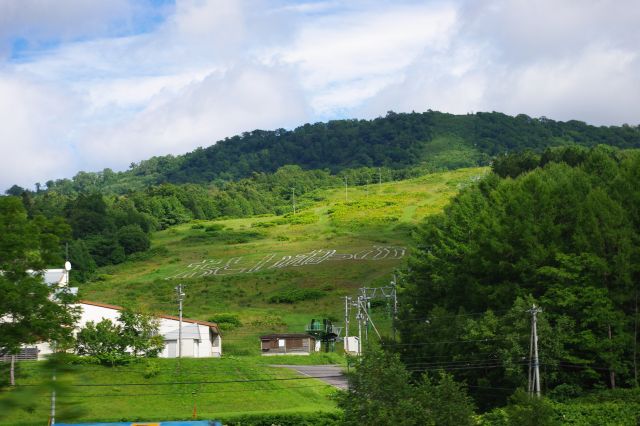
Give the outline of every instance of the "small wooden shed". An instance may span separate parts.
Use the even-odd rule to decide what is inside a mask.
[[[308,355],[315,351],[316,344],[316,340],[312,335],[301,333],[281,333],[279,334],[273,334],[265,335],[260,337],[261,343],[261,349],[262,355],[268,356],[271,355]]]

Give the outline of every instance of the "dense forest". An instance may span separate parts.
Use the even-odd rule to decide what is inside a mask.
[[[540,155],[530,152],[500,156],[494,163],[494,172],[474,186],[464,189],[441,214],[427,218],[417,234],[417,248],[406,271],[402,302],[403,309],[398,323],[403,343],[392,347],[402,354],[403,361],[414,371],[440,367],[453,372],[457,379],[466,381],[482,408],[501,402],[517,388],[526,387],[530,342],[531,307],[535,304],[543,309],[538,318],[542,381],[545,393],[559,398],[578,396],[588,389],[626,387],[638,385],[638,304],[640,276],[640,151],[599,146],[589,149],[574,146],[549,149]]]
[[[67,195],[97,191],[113,194],[121,194],[164,183],[182,184],[187,183],[206,184],[217,181],[232,181],[250,177],[255,173],[272,173],[282,166],[294,164],[306,170],[325,169],[335,174],[345,169],[380,167],[398,170],[420,167],[424,170],[439,170],[488,164],[493,156],[530,149],[539,153],[552,146],[572,144],[588,147],[604,144],[624,148],[640,148],[640,126],[624,126],[595,127],[579,121],[560,122],[545,118],[532,118],[523,114],[513,117],[498,112],[456,115],[432,111],[421,113],[389,113],[385,116],[371,120],[338,120],[304,125],[292,130],[279,129],[271,131],[256,130],[222,140],[206,148],[199,148],[185,155],[156,157],[132,164],[129,170],[122,172],[105,169],[100,172],[80,172],[71,179],[59,179],[36,184],[36,192],[51,190]],[[15,186],[8,190],[14,195],[20,195],[25,189]]]

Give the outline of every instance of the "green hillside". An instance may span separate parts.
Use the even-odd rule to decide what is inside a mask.
[[[258,335],[272,331],[302,331],[312,318],[328,318],[342,323],[342,297],[354,294],[359,286],[385,285],[390,280],[393,270],[401,264],[410,250],[413,226],[425,216],[441,211],[451,197],[464,187],[487,172],[486,168],[471,168],[427,175],[414,179],[348,188],[346,195],[344,187],[309,192],[297,200],[297,211],[283,216],[263,216],[212,221],[194,221],[154,233],[151,251],[130,257],[126,263],[101,268],[95,281],[79,286],[82,299],[122,305],[137,305],[157,312],[176,313],[174,288],[179,282],[187,285],[184,316],[219,322],[223,329],[223,349],[226,354],[259,354]],[[381,305],[377,316],[383,327],[386,319],[386,310]]]

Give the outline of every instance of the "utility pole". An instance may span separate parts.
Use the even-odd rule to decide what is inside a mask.
[[[16,356],[12,351],[10,361],[10,386],[15,386],[15,368]],[[12,313],[11,318],[11,322],[14,323],[14,316]]]
[[[52,390],[51,399],[50,418],[49,425],[51,426],[55,425],[56,402],[56,393],[55,386],[56,378],[55,369],[52,378]],[[52,348],[54,356],[56,352],[56,344],[55,340],[52,344]]]
[[[362,351],[362,322],[363,318],[361,306],[362,298],[361,296],[358,296],[357,301],[357,313],[356,317],[358,321],[358,355],[361,355]]]
[[[183,306],[183,300],[185,295],[182,284],[177,284],[179,285],[175,288],[177,292],[177,296],[179,304],[179,319],[178,342],[178,358],[181,358],[182,352],[182,328]]]
[[[393,330],[393,339],[395,343],[396,341],[396,332],[397,310],[397,283],[396,276],[394,273],[393,277],[393,281],[391,283],[392,288],[393,306],[392,308],[393,310],[392,324]]]
[[[345,178],[345,202],[348,202],[348,181],[346,175]]]
[[[539,365],[538,346],[537,323],[537,314],[543,311],[542,309],[533,304],[532,308],[527,312],[530,312],[532,316],[531,323],[531,338],[529,376],[529,393],[533,394],[534,390],[537,397],[541,397]],[[533,356],[533,361],[531,358],[531,353]]]
[[[349,352],[349,304],[350,298],[347,296],[345,296],[345,341],[344,348],[346,352]]]
[[[292,195],[293,211],[294,216],[296,213],[296,208],[295,191],[295,187],[292,187]]]

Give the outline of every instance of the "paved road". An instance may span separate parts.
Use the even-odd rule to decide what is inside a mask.
[[[294,370],[303,375],[317,378],[335,387],[345,390],[348,388],[347,378],[344,374],[342,366],[330,365],[272,365],[272,367],[282,367]]]

